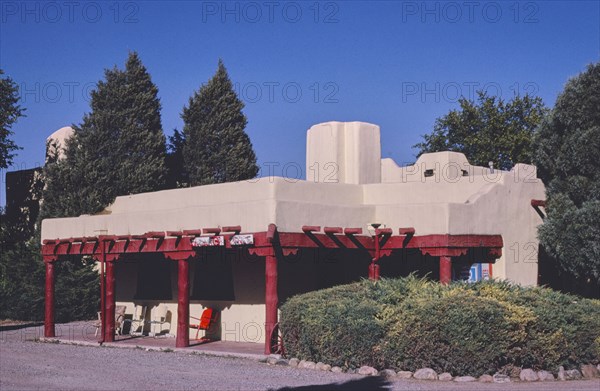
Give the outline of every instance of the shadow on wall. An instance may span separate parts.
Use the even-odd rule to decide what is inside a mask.
[[[377,376],[375,377],[366,377],[361,379],[348,381],[343,383],[333,383],[321,385],[314,385],[295,387],[286,387],[278,389],[277,391],[326,391],[324,390],[333,391],[344,391],[385,390],[391,389],[391,383],[382,377]]]

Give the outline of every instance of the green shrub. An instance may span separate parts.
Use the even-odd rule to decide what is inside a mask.
[[[291,356],[353,368],[363,365],[408,370],[430,367],[439,372],[450,372],[456,375],[478,375],[518,367],[554,370],[560,365],[570,367],[585,363],[598,363],[600,356],[600,301],[562,294],[545,288],[525,288],[504,282],[491,281],[472,284],[458,283],[445,286],[411,276],[399,279],[383,279],[378,282],[364,280],[360,282],[308,293],[291,298],[282,307],[281,325],[287,353]]]
[[[378,307],[372,291],[373,287],[368,284],[352,284],[319,291],[291,298],[285,305],[282,310],[285,314],[281,321],[281,327],[285,332],[284,336],[286,349],[293,353],[295,357],[327,362],[333,365],[349,367],[357,367],[366,362],[372,362],[376,356],[374,349],[377,343],[383,336],[383,329],[375,319]]]
[[[600,301],[582,298],[577,296],[559,293],[550,289],[537,287],[529,288],[524,288],[504,282],[482,282],[477,284],[466,284],[465,286],[483,296],[496,298],[512,305],[528,308],[534,315],[534,321],[529,324],[527,330],[527,338],[513,354],[512,360],[516,365],[539,369],[544,368],[554,370],[559,366],[574,367],[583,362],[596,362],[600,357],[592,342],[596,336],[600,336]]]

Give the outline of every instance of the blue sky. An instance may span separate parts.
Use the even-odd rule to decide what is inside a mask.
[[[305,133],[311,125],[328,120],[372,122],[382,127],[382,154],[404,164],[415,160],[415,150],[411,148],[424,133],[430,132],[436,118],[455,108],[458,95],[473,96],[475,90],[483,88],[508,100],[514,92],[539,94],[551,107],[565,82],[600,57],[600,1],[475,1],[471,2],[373,1],[345,1],[167,2],[157,1],[37,2],[5,1],[0,4],[0,66],[20,87],[26,114],[13,128],[15,142],[23,147],[10,170],[35,167],[44,159],[44,138],[60,127],[80,122],[84,113],[89,111],[89,92],[107,68],[123,66],[129,51],[136,49],[159,89],[165,134],[183,126],[180,114],[190,95],[215,72],[218,59],[222,58],[239,93],[246,103],[247,129],[262,167],[305,164]],[[4,204],[4,172],[0,204]],[[287,175],[305,177],[291,169]]]

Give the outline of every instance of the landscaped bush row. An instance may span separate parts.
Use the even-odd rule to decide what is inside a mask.
[[[286,352],[290,356],[354,369],[362,365],[412,371],[427,366],[439,372],[449,372],[455,375],[478,375],[500,371],[508,372],[513,366],[556,371],[559,366],[574,367],[584,363],[598,364],[600,357],[600,301],[562,294],[546,288],[525,288],[504,282],[489,281],[472,284],[457,283],[446,286],[412,277],[397,279],[383,279],[377,282],[367,280],[292,297],[282,307],[281,325]]]

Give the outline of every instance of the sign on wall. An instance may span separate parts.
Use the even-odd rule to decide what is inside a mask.
[[[489,263],[479,263],[472,265],[469,271],[469,275],[467,280],[470,282],[474,282],[484,280],[490,280]]]
[[[201,237],[196,237],[192,242],[192,246],[196,247],[219,246],[224,246],[224,237],[222,236],[199,236]]]
[[[240,235],[234,235],[230,238],[230,242],[232,246],[243,245],[251,245],[254,243],[253,236],[252,234],[244,234]]]

